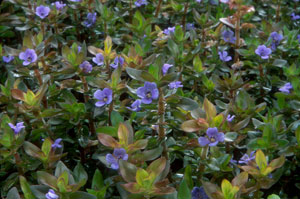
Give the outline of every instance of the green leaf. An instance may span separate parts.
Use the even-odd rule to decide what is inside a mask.
[[[98,133],[101,133],[109,135],[113,137],[117,137],[118,128],[117,127],[107,126],[102,126],[104,127],[100,127],[96,129],[97,134]]]
[[[182,42],[184,38],[184,33],[180,25],[177,25],[175,28],[175,30],[174,35],[176,39],[178,42]]]
[[[118,123],[124,122],[124,120],[122,116],[121,116],[119,112],[113,111],[112,110],[111,117],[111,121],[113,126],[117,126],[120,124]]]
[[[30,156],[41,159],[43,156],[44,158],[44,155],[42,151],[37,147],[31,143],[27,141],[25,141],[23,145],[25,152]]]
[[[265,156],[263,152],[259,149],[260,150],[257,150],[255,157],[255,159],[256,163],[261,171],[263,171],[267,166],[267,161]]]
[[[271,64],[274,66],[276,66],[282,68],[287,64],[287,61],[282,59],[275,59],[273,63]]]
[[[21,198],[16,187],[14,187],[10,189],[7,195],[7,198],[5,199],[21,199]]]
[[[144,185],[144,181],[149,177],[149,173],[145,170],[141,168],[140,167],[137,171],[136,176],[136,181],[142,188]]]
[[[112,83],[111,81],[111,86],[113,89],[117,89],[117,86],[120,81],[121,74],[122,70],[121,72],[122,68],[120,67],[118,67],[118,68],[114,70],[112,74],[111,79]]]
[[[149,75],[150,73],[157,81],[159,77],[159,69],[161,68],[155,65],[150,65],[149,68],[148,73],[149,71]]]
[[[71,193],[69,197],[69,198],[74,199],[97,199],[96,196],[90,194],[85,192],[83,192],[77,191],[79,192]]]
[[[73,175],[74,177],[74,179],[76,183],[81,185],[81,186],[85,185],[86,181],[87,183],[88,177],[87,173],[84,169],[83,167],[79,162],[74,169]]]
[[[22,191],[24,194],[25,199],[34,199],[36,198],[33,194],[30,189],[30,187],[26,179],[27,178],[25,178],[22,176],[19,177]]]
[[[193,60],[193,62],[194,70],[199,73],[201,73],[203,70],[203,65],[201,60],[199,56],[195,56]]]
[[[166,165],[166,159],[163,157],[160,158],[152,162],[147,168],[147,172],[151,174],[153,173],[156,177],[165,169]]]
[[[191,191],[190,191],[185,179],[183,179],[180,184],[178,194],[178,199],[191,199]]]
[[[92,182],[92,189],[95,190],[101,190],[104,186],[103,175],[102,177],[101,171],[97,169],[94,174]]]
[[[300,125],[299,125],[296,130],[295,133],[296,138],[299,148],[300,146]]]
[[[203,105],[206,115],[206,119],[209,121],[210,121],[215,117],[217,112],[216,113],[216,109],[214,105],[206,98],[205,99]]]
[[[46,172],[42,171],[37,171],[37,179],[40,185],[41,184],[46,185],[52,188],[57,188],[56,184],[57,182],[57,178]]]
[[[168,48],[172,54],[173,57],[178,57],[179,53],[179,48],[175,42],[173,40],[169,39],[168,42]]]
[[[228,142],[232,142],[237,138],[238,134],[235,132],[227,132],[225,135],[225,141]]]
[[[267,199],[280,199],[280,197],[279,196],[275,194],[270,194],[272,195],[269,195]]]
[[[43,143],[42,146],[42,151],[45,155],[48,159],[52,146],[52,143],[50,139],[51,138],[46,138]]]
[[[192,177],[192,169],[190,165],[187,165],[185,169],[184,175],[184,179],[190,190],[191,189],[195,186],[194,185]]]

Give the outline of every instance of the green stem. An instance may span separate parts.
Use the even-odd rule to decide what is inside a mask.
[[[158,134],[159,140],[162,140],[163,150],[163,155],[166,159],[166,160],[170,159],[168,157],[167,147],[166,145],[165,134],[165,130],[163,126],[164,122],[165,107],[164,96],[162,88],[159,88],[159,95],[158,110],[159,120],[158,127],[159,125]]]
[[[183,32],[185,32],[186,28],[186,16],[189,4],[189,2],[186,2],[184,10],[184,13],[182,19],[182,24]]]
[[[200,181],[205,170],[205,164],[201,163],[198,171],[198,181]],[[208,149],[208,146],[204,146],[206,147],[202,148],[201,155],[201,157],[200,155],[202,161],[204,161],[206,158],[207,153]]]

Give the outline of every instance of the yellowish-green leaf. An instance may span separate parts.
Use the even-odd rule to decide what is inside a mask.
[[[147,180],[148,176],[149,178],[149,173],[145,170],[141,168],[140,167],[137,171],[136,176],[136,180],[138,184],[139,185],[143,187],[144,181]]]
[[[223,180],[221,184],[222,193],[223,193],[225,199],[230,199],[228,198],[230,195],[230,193],[232,189],[232,185],[231,184],[228,180],[224,179]]]
[[[217,112],[216,113],[216,109],[214,105],[206,98],[205,99],[203,105],[204,109],[206,113],[206,120],[210,121],[215,117]]]
[[[50,139],[51,138],[46,138],[43,143],[42,146],[42,151],[45,155],[48,159],[52,146],[52,143]]]
[[[264,170],[267,166],[267,161],[265,156],[263,152],[259,149],[260,150],[257,150],[255,159],[256,161],[256,163],[261,171],[263,172]]]
[[[121,123],[120,124],[118,130],[118,134],[119,142],[122,146],[126,147],[128,146],[128,142],[129,134],[130,133],[128,128],[127,128],[125,124]]]
[[[109,55],[111,51],[112,45],[112,40],[110,36],[107,36],[104,42],[104,49],[105,55]]]

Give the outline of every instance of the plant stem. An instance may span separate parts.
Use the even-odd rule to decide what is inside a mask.
[[[239,2],[238,7],[236,15],[236,25],[235,32],[236,38],[235,49],[238,49],[240,46],[240,25],[241,11],[240,13],[241,9],[241,5]],[[239,55],[237,51],[235,51],[234,63],[236,63],[239,59]]]
[[[280,12],[281,6],[280,8],[281,0],[278,0],[277,3],[276,17],[276,21],[278,24],[280,17]]]
[[[198,181],[200,181],[202,177],[202,175],[205,169],[205,165],[201,163],[198,171]],[[207,153],[208,149],[208,146],[204,146],[206,147],[202,148],[201,155],[201,159],[203,162],[206,158]]]
[[[159,88],[159,96],[158,109],[159,121],[158,125],[159,129],[158,130],[158,134],[159,140],[162,140],[163,150],[163,155],[166,159],[167,160],[169,159],[168,156],[166,143],[165,136],[165,130],[163,126],[164,122],[165,107],[164,100],[164,96],[162,88]]]
[[[84,76],[81,76],[81,78],[84,88],[84,99],[85,103],[87,103],[89,99],[89,97],[87,93],[89,89],[88,86],[88,85]],[[88,114],[89,126],[89,128],[92,134],[96,134],[94,122],[90,114]]]
[[[159,0],[158,6],[157,6],[155,14],[155,18],[158,17],[158,13],[159,14],[162,2],[162,0]]]
[[[182,24],[183,32],[185,32],[186,28],[186,14],[188,9],[189,3],[190,2],[186,2],[184,9],[184,13],[182,19]]]
[[[109,115],[109,126],[112,126],[111,114],[113,110],[113,100],[110,104],[109,109],[108,115],[109,113],[108,117]],[[113,99],[113,96],[112,97]]]
[[[40,73],[38,69],[39,68],[35,69],[34,70],[35,75],[38,80],[40,86],[44,85],[43,84],[42,78]],[[47,100],[45,96],[43,96],[42,102],[44,107],[45,107],[47,110],[48,106]]]

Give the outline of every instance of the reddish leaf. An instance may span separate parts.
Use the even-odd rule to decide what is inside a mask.
[[[120,144],[111,136],[106,134],[100,133],[96,136],[98,136],[98,140],[105,146],[113,148],[120,148]]]
[[[19,89],[12,89],[11,91],[12,97],[18,100],[20,100],[24,101],[24,92]]]

